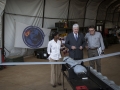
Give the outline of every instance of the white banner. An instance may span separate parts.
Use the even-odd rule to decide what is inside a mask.
[[[27,48],[33,48],[34,49],[47,47],[47,46],[49,39],[50,32],[51,30],[50,29],[40,28],[36,26],[32,26],[28,25],[18,22],[16,22],[16,28],[15,26],[16,30],[15,37],[15,42],[14,47]]]

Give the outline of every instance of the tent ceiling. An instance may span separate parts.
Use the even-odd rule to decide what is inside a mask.
[[[114,13],[114,10],[120,6],[120,0],[118,0],[116,1],[110,5],[110,7],[108,9],[107,13]]]
[[[36,16],[39,10],[39,16],[44,23],[40,25],[42,25],[42,27],[53,27],[52,23],[48,23],[49,21],[54,23],[63,19],[75,20],[79,23],[81,27],[84,26],[89,26],[87,25],[91,24],[95,25],[97,19],[98,20],[107,20],[107,17],[111,17],[109,21],[112,21],[113,15],[108,13],[110,13],[119,12],[120,10],[119,8],[120,4],[120,0],[58,0],[37,0],[31,1],[33,0],[21,0],[23,1],[19,0],[7,0],[7,4],[8,4],[5,10],[7,14],[8,13],[19,14],[23,13],[21,14],[25,15]],[[37,7],[38,6],[40,6],[40,11],[38,7],[33,14],[31,11],[32,7],[29,10],[27,9],[31,6],[34,6],[33,9]],[[31,4],[35,2],[36,5],[33,5]],[[45,9],[45,13],[43,10],[45,5]],[[25,5],[25,7],[27,8],[23,9]],[[22,1],[23,2],[25,3],[22,4]],[[27,5],[26,7],[26,3],[28,3]],[[30,3],[29,1],[30,1],[32,2]],[[43,2],[45,1],[45,4]],[[44,13],[44,17],[43,15]],[[21,6],[22,5],[22,8]]]
[[[105,20],[106,16],[107,13],[106,13],[109,7],[112,7],[110,6],[114,3],[118,1],[116,0],[103,0],[103,1],[100,5],[98,9],[98,13],[97,20]]]
[[[120,5],[115,9],[115,13],[120,13]]]

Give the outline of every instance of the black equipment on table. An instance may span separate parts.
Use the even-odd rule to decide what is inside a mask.
[[[64,80],[64,76],[66,78],[73,90],[115,90],[101,80],[91,72],[90,67],[83,66],[87,69],[87,73],[79,74],[80,75],[75,74],[72,68],[70,68],[68,64],[63,65],[65,64],[62,65],[63,80],[63,90],[67,90],[65,89]]]
[[[38,49],[34,51],[35,55],[38,59],[47,59],[48,57],[47,48],[42,48],[44,49]]]

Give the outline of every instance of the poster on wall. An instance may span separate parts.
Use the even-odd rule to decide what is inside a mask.
[[[50,32],[51,30],[50,29],[42,28],[36,26],[32,26],[28,25],[18,22],[17,21],[15,26],[17,27],[15,27],[16,31],[15,36],[15,42],[14,47],[24,48],[28,48],[35,49],[47,47],[47,46],[49,39]]]

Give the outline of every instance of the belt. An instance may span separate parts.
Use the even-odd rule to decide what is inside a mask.
[[[95,50],[99,48],[97,48],[88,48],[91,50]]]

